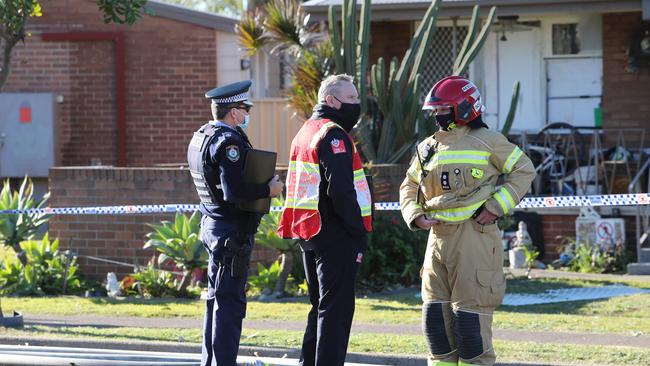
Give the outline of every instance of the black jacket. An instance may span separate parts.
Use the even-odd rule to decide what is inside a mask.
[[[353,168],[353,156],[354,148],[345,132],[338,128],[334,128],[329,130],[320,143],[318,149],[319,164],[321,179],[319,197],[319,210],[321,217],[321,231],[308,242],[303,244],[303,248],[309,249],[318,244],[328,245],[340,241],[350,242],[360,247],[365,247],[367,243],[366,232],[361,215],[360,208],[357,202],[356,191],[354,187]],[[339,124],[338,110],[322,105],[316,105],[311,119],[328,119]],[[341,126],[349,130],[353,126]]]

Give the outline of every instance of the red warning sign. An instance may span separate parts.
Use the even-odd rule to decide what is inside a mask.
[[[28,103],[24,103],[20,105],[19,115],[19,119],[20,123],[31,123],[32,121],[32,111],[31,107]]]

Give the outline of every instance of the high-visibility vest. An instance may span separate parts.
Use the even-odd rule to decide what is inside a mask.
[[[284,238],[309,240],[321,231],[321,218],[318,209],[321,178],[319,166],[318,149],[320,142],[331,128],[342,128],[337,124],[327,119],[311,119],[305,122],[293,140],[291,145],[290,162],[287,178],[287,193],[285,205],[278,228],[279,235]],[[363,221],[366,231],[372,231],[371,210],[372,206],[370,190],[358,152],[351,137],[346,133],[354,149],[352,166],[354,179],[354,186]]]

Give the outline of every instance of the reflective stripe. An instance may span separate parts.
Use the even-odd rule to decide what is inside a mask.
[[[354,171],[353,175],[354,177],[354,185],[357,197],[357,202],[360,208],[361,214],[362,217],[366,217],[371,215],[372,211],[372,205],[370,191],[368,183],[365,177],[365,173],[363,169],[359,169]]]
[[[511,195],[505,187],[503,187],[493,195],[493,196],[498,202],[502,209],[504,214],[508,213],[510,210],[516,206],[514,200]]]
[[[318,208],[318,200],[308,199],[304,199],[300,200],[299,199],[297,203],[294,199],[287,198],[285,202],[285,208],[292,208],[312,210],[317,210]]]
[[[478,364],[466,363],[468,362],[460,361],[460,359],[457,365],[458,366],[479,366]],[[456,365],[455,363],[452,365]]]
[[[409,168],[407,172],[408,177],[413,181],[417,183],[419,183],[420,177],[420,168],[419,164],[416,160]]]
[[[439,361],[432,364],[434,366],[457,366],[459,365],[455,362]],[[468,363],[467,365],[469,365]]]
[[[458,222],[466,220],[470,218],[474,213],[486,200],[483,200],[469,206],[462,207],[442,210],[427,210],[426,212],[429,216],[443,221],[452,222]]]
[[[510,173],[514,167],[514,166],[523,154],[523,151],[517,146],[515,146],[515,147],[511,153],[506,160],[506,161],[502,170],[503,173]]]
[[[319,164],[311,163],[303,161],[291,161],[289,165],[289,171],[299,172],[312,173],[316,173],[320,174]]]
[[[436,166],[440,166],[450,164],[462,164],[485,165],[489,165],[489,158],[491,153],[487,151],[477,150],[454,150],[452,151],[441,151],[436,153],[431,161],[425,165],[425,169],[429,170]]]

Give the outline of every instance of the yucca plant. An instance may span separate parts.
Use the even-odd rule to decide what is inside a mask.
[[[284,294],[284,291],[293,262],[299,244],[294,240],[283,239],[277,233],[281,212],[271,212],[263,216],[257,231],[255,239],[256,244],[279,251],[278,260],[280,271],[278,280],[275,284],[273,291],[272,297],[278,297]],[[283,206],[285,200],[281,197],[276,197],[272,199],[272,206]]]
[[[21,252],[20,243],[33,237],[39,229],[48,222],[50,215],[42,213],[24,213],[20,214],[0,214],[0,243],[11,246],[18,255]],[[41,200],[36,200],[33,195],[34,189],[31,179],[25,176],[18,191],[12,191],[9,179],[5,180],[2,190],[0,192],[0,210],[15,210],[38,209],[43,208],[46,204],[49,197],[49,193],[45,194]]]
[[[197,211],[189,217],[182,213],[178,212],[175,216],[174,222],[167,221],[163,221],[159,224],[148,224],[154,231],[147,234],[146,236],[149,240],[144,245],[143,249],[154,248],[161,254],[158,257],[158,264],[161,265],[169,261],[174,262],[177,268],[183,271],[183,276],[177,288],[178,293],[185,293],[191,281],[192,272],[196,269],[201,269],[206,268],[208,256],[201,240],[199,239],[201,214]]]
[[[0,293],[5,294],[34,295],[55,294],[80,291],[82,286],[75,257],[59,251],[59,240],[50,241],[48,233],[40,240],[28,240],[20,243],[21,250],[24,254],[24,263],[8,255],[0,265]]]

